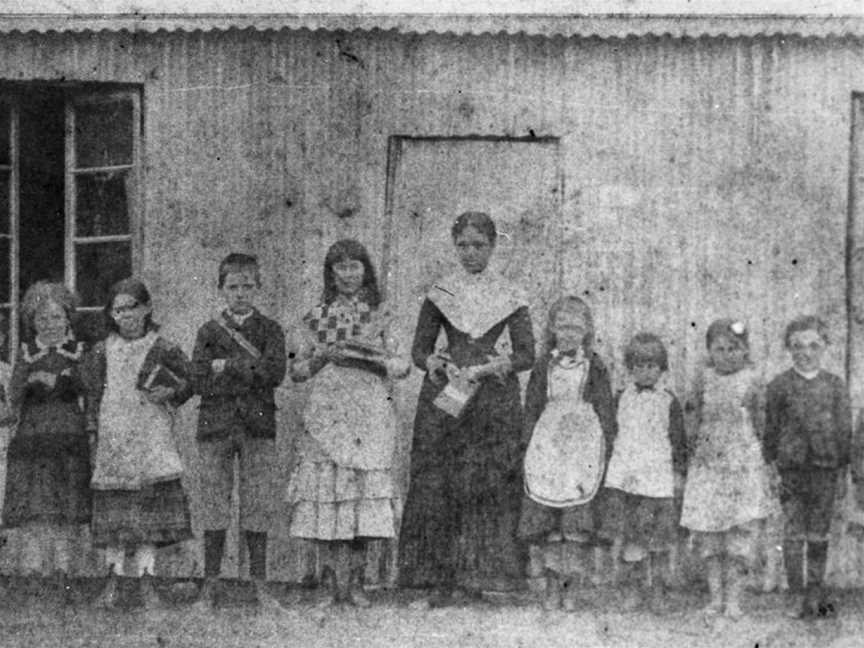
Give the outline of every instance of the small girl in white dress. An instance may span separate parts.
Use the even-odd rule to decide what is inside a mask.
[[[760,440],[764,419],[764,386],[761,377],[750,361],[748,332],[743,323],[730,319],[720,319],[710,324],[706,337],[709,359],[708,369],[696,390],[696,406],[699,422],[692,449],[685,488],[681,524],[695,533],[706,566],[711,599],[705,611],[710,614],[722,613],[731,618],[741,617],[740,596],[756,552],[762,521],[774,513],[775,504],[770,494],[769,472],[762,456]]]

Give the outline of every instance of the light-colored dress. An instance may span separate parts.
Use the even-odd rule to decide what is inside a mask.
[[[304,431],[298,442],[299,463],[291,475],[286,498],[293,509],[289,532],[292,536],[320,540],[349,540],[355,538],[391,538],[395,536],[395,515],[398,504],[392,474],[397,428],[397,420],[384,373],[362,363],[329,362],[312,379],[311,391],[303,413]],[[308,356],[315,345],[366,337],[376,314],[364,301],[340,299],[330,304],[322,304],[310,311],[304,319],[310,339],[304,355]]]
[[[768,470],[763,458],[759,439],[747,405],[761,385],[757,372],[750,367],[732,374],[722,375],[710,370],[705,375],[701,421],[689,467],[684,496],[681,525],[694,531],[714,533],[728,531],[774,514],[774,501],[770,494]]]
[[[674,494],[674,477],[672,459],[672,446],[669,436],[670,406],[674,397],[667,390],[657,389],[640,391],[631,385],[620,394],[617,414],[618,430],[605,479],[605,486],[618,489],[630,494],[655,498],[672,498]]]

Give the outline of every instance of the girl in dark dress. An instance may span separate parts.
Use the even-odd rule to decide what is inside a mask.
[[[22,305],[25,323],[35,334],[31,341],[23,344],[15,363],[10,385],[10,403],[18,418],[18,425],[9,446],[3,521],[5,527],[19,527],[30,532],[25,535],[23,562],[24,570],[37,574],[57,570],[60,588],[71,565],[70,544],[83,525],[89,522],[91,513],[89,449],[80,397],[85,392],[78,370],[84,346],[72,336],[70,324],[75,302],[74,296],[61,284],[37,282],[25,294]]]
[[[452,237],[464,271],[435,282],[421,308],[412,349],[413,362],[426,373],[418,401],[411,458],[411,477],[400,537],[400,581],[405,586],[439,588],[430,604],[447,603],[459,585],[478,590],[500,580],[520,578],[522,567],[515,536],[521,498],[521,446],[522,410],[517,372],[530,369],[534,360],[534,338],[526,299],[511,283],[486,269],[496,241],[496,228],[489,215],[470,211],[461,215],[452,226]],[[471,380],[477,388],[457,417],[442,410],[434,403],[456,370],[462,380]],[[447,337],[447,358],[434,348],[442,328]],[[511,351],[502,355],[495,346],[507,329]]]

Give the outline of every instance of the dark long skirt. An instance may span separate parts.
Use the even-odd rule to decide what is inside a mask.
[[[180,479],[160,483],[137,490],[99,490],[94,492],[92,530],[93,544],[98,547],[149,544],[164,546],[192,538],[189,503]]]
[[[524,562],[516,537],[521,497],[522,415],[517,379],[513,377],[504,383],[486,380],[459,421],[437,409],[431,402],[436,390],[427,380],[421,392],[414,427],[414,442],[411,454],[411,479],[402,522],[399,547],[400,584],[407,587],[451,586],[457,584],[470,587],[499,589],[521,582]]]
[[[64,525],[89,523],[91,516],[91,506],[89,446],[86,435],[82,434],[58,434],[18,435],[11,440],[8,450],[7,461],[6,492],[3,509],[3,524],[7,527],[16,527],[30,523],[43,523]]]

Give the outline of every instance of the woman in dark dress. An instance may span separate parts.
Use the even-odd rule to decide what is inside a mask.
[[[411,479],[403,517],[399,548],[400,582],[407,587],[437,587],[431,604],[444,604],[461,588],[474,589],[495,588],[503,580],[520,578],[523,564],[515,540],[521,497],[521,432],[523,415],[517,372],[530,369],[534,360],[534,338],[526,299],[519,289],[486,268],[496,243],[495,225],[487,214],[467,211],[452,226],[452,236],[463,271],[435,282],[421,308],[412,349],[413,363],[426,372],[417,407],[411,461]],[[456,369],[462,379],[473,380],[477,387],[458,417],[444,411],[434,404]],[[447,336],[446,356],[434,348],[442,328]],[[507,330],[511,351],[504,355],[495,347]]]

